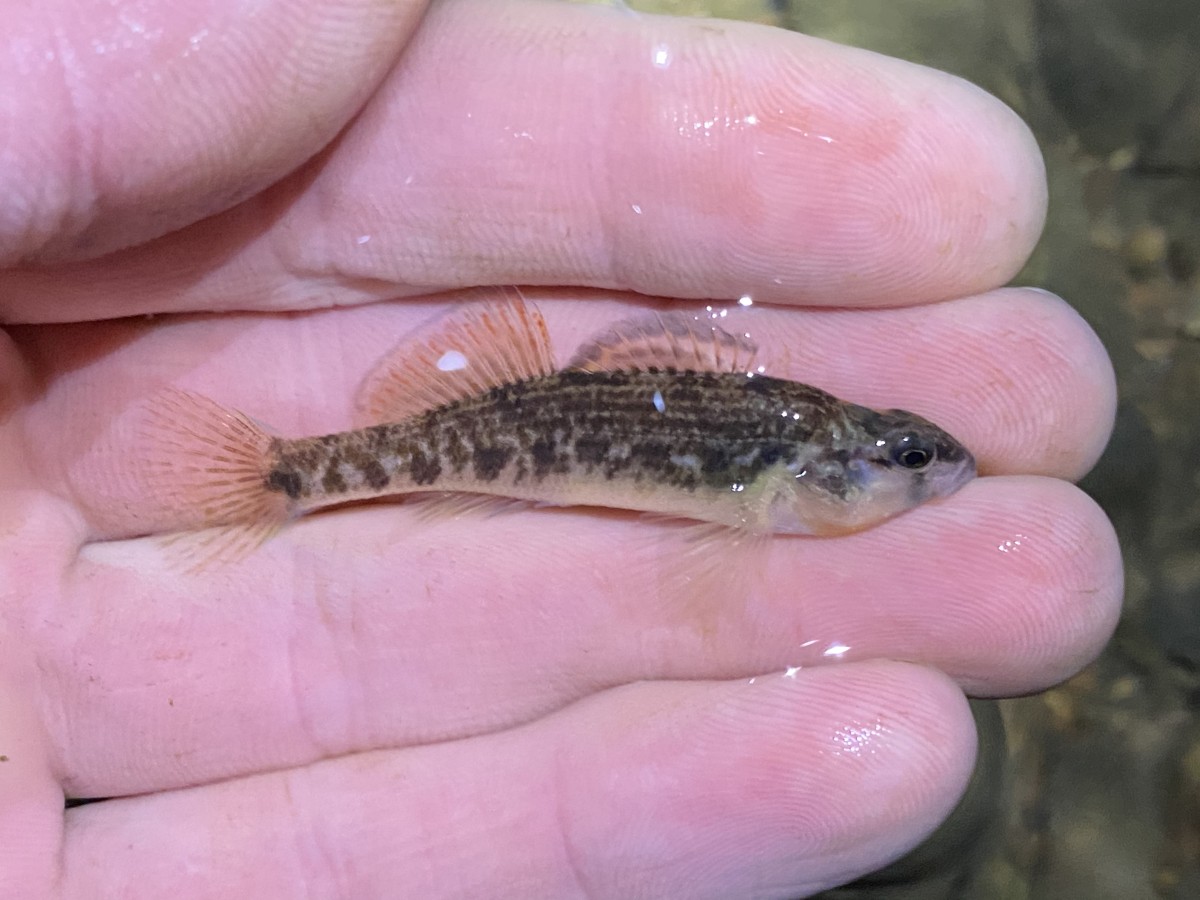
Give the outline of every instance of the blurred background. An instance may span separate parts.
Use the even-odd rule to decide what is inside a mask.
[[[1200,3],[1195,0],[627,0],[638,11],[756,20],[892,55],[958,74],[996,94],[1023,116],[1034,130],[1046,158],[1051,196],[1046,235],[1016,283],[1041,286],[1070,300],[1100,334],[1116,366],[1122,399],[1114,438],[1105,456],[1082,486],[1106,508],[1121,536],[1127,568],[1126,610],[1117,635],[1101,659],[1067,684],[1035,697],[975,705],[983,743],[977,780],[952,822],[913,857],[862,883],[824,895],[829,898],[962,898],[966,900],[1200,898],[1200,277]]]

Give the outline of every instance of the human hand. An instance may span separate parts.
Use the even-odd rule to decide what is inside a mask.
[[[877,868],[918,843],[953,806],[971,769],[975,735],[960,691],[991,696],[1037,690],[1070,674],[1095,654],[1115,623],[1122,579],[1113,534],[1100,512],[1070,484],[1100,453],[1113,415],[1113,378],[1095,337],[1061,301],[1032,290],[993,291],[1017,270],[1040,230],[1045,192],[1036,147],[1009,111],[952,77],[802,37],[743,25],[666,20],[569,5],[446,0],[419,21],[420,4],[266,5],[251,19],[226,9],[167,4],[104,30],[99,5],[50,37],[62,11],[31,6],[6,36],[7,134],[0,304],[11,335],[0,356],[4,392],[0,572],[0,896],[800,896]],[[694,299],[753,295],[756,336],[793,376],[867,405],[908,407],[949,428],[993,476],[872,530],[836,540],[774,540],[763,589],[718,611],[663,606],[624,561],[658,538],[659,525],[622,517],[540,510],[428,523],[404,507],[368,506],[299,520],[244,560],[184,575],[155,540],[130,540],[147,522],[136,475],[114,480],[104,461],[129,442],[136,409],[166,385],[193,388],[299,435],[347,426],[355,387],[373,361],[436,305],[360,302],[483,283],[548,285],[538,302],[565,350],[639,300],[584,301],[574,285]],[[107,321],[93,319],[211,309],[256,312]],[[807,642],[847,644],[846,660],[824,664]],[[61,796],[125,798],[63,811]]]

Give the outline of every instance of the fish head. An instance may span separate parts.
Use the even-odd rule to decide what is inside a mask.
[[[772,531],[831,535],[857,531],[893,517],[927,501],[951,495],[976,476],[975,458],[963,444],[933,422],[903,410],[879,411],[847,404],[845,420],[836,440],[797,460],[790,474],[795,491],[780,492],[771,508]]]

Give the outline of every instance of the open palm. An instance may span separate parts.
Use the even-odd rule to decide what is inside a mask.
[[[974,733],[962,692],[991,696],[1032,691],[1066,677],[1095,655],[1114,625],[1122,581],[1113,534],[1101,513],[1067,481],[1087,471],[1106,439],[1113,409],[1112,372],[1094,336],[1062,301],[1035,291],[1001,290],[1035,242],[1045,205],[1040,160],[1024,127],[993,99],[946,75],[761,27],[637,17],[618,9],[489,0],[362,4],[266,4],[250,19],[217,5],[142,4],[140,30],[111,11],[31,6],[0,41],[0,74],[14,100],[0,115],[9,143],[0,179],[9,209],[0,219],[3,421],[0,425],[0,896],[794,897],[854,878],[914,847],[955,804],[973,764]],[[631,560],[670,547],[669,525],[589,512],[532,510],[430,521],[405,506],[363,506],[301,520],[242,560],[182,573],[153,535],[171,523],[119,448],[135,446],[137,409],[167,385],[198,390],[297,436],[348,426],[356,387],[375,359],[451,300],[398,299],[479,284],[530,284],[563,351],[652,295],[688,299],[753,297],[755,334],[784,374],[872,406],[909,408],[944,425],[973,450],[988,478],[872,530],[833,540],[777,539],[752,591],[723,605],[664,603]],[[63,796],[119,798],[63,811]]]

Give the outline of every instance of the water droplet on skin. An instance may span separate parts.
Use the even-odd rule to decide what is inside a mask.
[[[659,413],[665,412],[666,405],[660,390],[655,390],[652,401],[655,408]]]
[[[643,211],[641,206],[637,204],[631,204],[631,207],[635,214],[642,215]]]
[[[452,371],[459,371],[467,366],[467,360],[464,354],[455,350],[448,350],[437,360],[437,368],[441,371],[451,372]]]
[[[795,680],[802,669],[802,666],[788,666],[782,676],[789,679]]]
[[[801,658],[808,661],[810,665],[819,665],[825,662],[839,662],[851,651],[850,645],[841,641],[832,641],[812,639],[804,642],[800,645],[800,649],[804,651]]]
[[[662,69],[668,69],[671,63],[672,55],[670,49],[666,44],[657,44],[652,51],[652,63],[655,68]]]
[[[822,653],[823,657],[834,659],[842,659],[851,648],[847,645],[841,642],[833,642]]]
[[[1017,534],[1010,538],[1002,541],[997,547],[1000,552],[1008,554],[1018,552],[1022,546],[1022,542],[1028,540],[1027,536],[1021,534]]]
[[[833,138],[827,135],[819,134],[815,134],[808,131],[797,126],[790,125],[786,126],[788,130],[801,135],[807,138],[813,138],[827,144],[831,144],[835,142]]]
[[[886,735],[887,730],[880,721],[876,720],[873,724],[851,723],[840,728],[833,734],[834,752],[839,755],[861,756],[868,753],[874,753],[876,741]]]
[[[371,235],[360,235],[356,240],[357,245],[363,245],[367,243],[371,240]]]
[[[744,307],[751,307],[753,304],[753,300],[751,294],[743,294],[738,300],[739,306]]]

